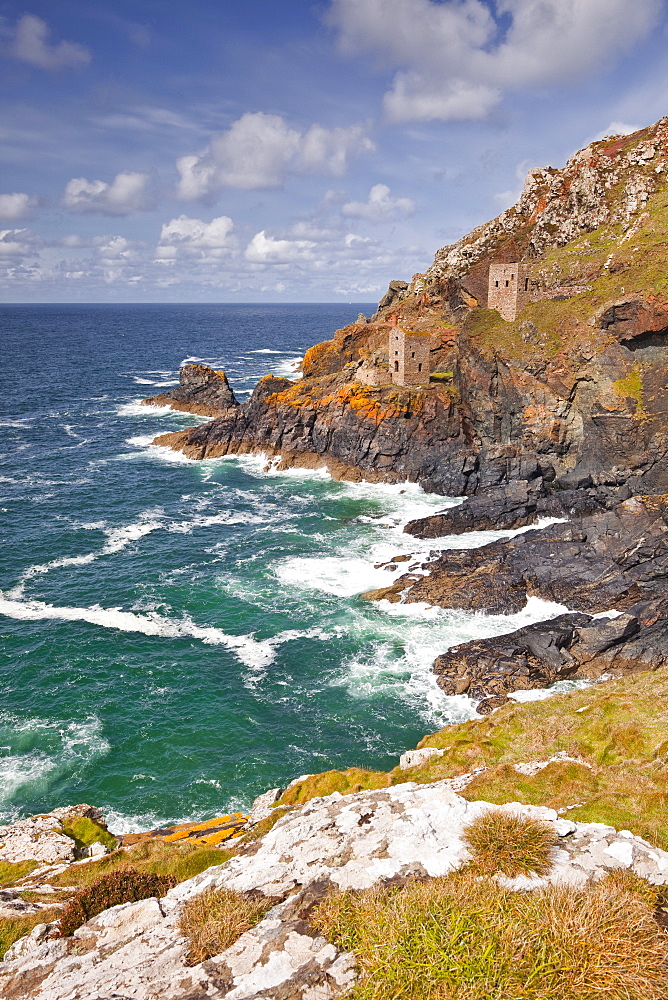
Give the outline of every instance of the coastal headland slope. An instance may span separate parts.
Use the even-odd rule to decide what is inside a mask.
[[[470,694],[483,714],[504,703],[508,693],[571,678],[595,678],[668,665],[668,461],[668,118],[631,135],[605,138],[576,153],[564,167],[530,171],[518,203],[452,245],[439,250],[427,271],[407,281],[393,280],[375,312],[306,351],[300,379],[265,377],[244,405],[237,404],[221,374],[210,371],[207,384],[219,390],[213,421],[155,439],[195,459],[247,452],[264,453],[280,466],[326,466],[334,477],[420,484],[427,490],[464,498],[462,505],[407,525],[407,534],[435,541],[428,562],[411,562],[410,539],[392,567],[406,561],[409,571],[367,597],[497,613],[516,613],[532,596],[559,603],[571,613],[502,638],[455,647],[435,659],[438,682],[448,694]],[[396,385],[388,339],[395,326],[430,337],[430,377],[421,384]],[[477,549],[438,546],[438,538],[474,530],[527,528],[536,529]],[[194,365],[183,369],[179,388],[148,401],[182,407],[201,393],[202,371]],[[515,280],[515,300],[507,303]]]

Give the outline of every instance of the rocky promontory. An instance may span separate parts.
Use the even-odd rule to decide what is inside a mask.
[[[437,254],[431,268],[407,281],[393,281],[371,320],[360,319],[305,353],[302,380],[264,377],[244,405],[226,393],[213,421],[155,439],[195,459],[248,452],[275,457],[280,465],[324,466],[337,478],[419,483],[427,490],[464,498],[460,505],[408,524],[406,560],[414,569],[367,597],[498,614],[518,613],[533,596],[589,618],[539,624],[505,639],[470,644],[439,654],[434,665],[440,685],[449,693],[466,693],[488,712],[518,688],[539,687],[565,677],[581,678],[663,666],[668,656],[666,613],[668,450],[668,282],[664,263],[668,241],[668,118],[632,135],[602,139],[575,154],[562,169],[531,171],[517,205]],[[378,373],[388,362],[388,336],[395,325],[430,336],[430,378],[414,386],[378,383]],[[512,320],[487,306],[492,275],[516,261],[527,282]],[[197,368],[196,375],[184,368],[179,389],[151,400],[185,408],[222,375]],[[623,613],[637,623],[637,630],[616,632],[614,622],[596,626],[617,637],[591,657],[581,632],[594,635],[591,616],[605,612]],[[438,539],[471,531],[534,529],[478,548],[438,545]],[[414,563],[410,537],[435,540],[428,562]]]

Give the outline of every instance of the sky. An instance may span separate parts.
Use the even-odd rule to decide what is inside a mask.
[[[668,13],[666,0],[191,0],[80,0],[0,2],[0,301],[9,302],[369,302],[378,300],[392,279],[407,279],[429,267],[435,252],[514,203],[530,168],[562,165],[574,151],[603,135],[634,131],[668,114]]]

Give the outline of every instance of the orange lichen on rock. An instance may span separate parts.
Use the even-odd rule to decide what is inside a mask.
[[[154,830],[136,834],[122,836],[123,847],[151,840],[159,840],[172,843],[186,843],[196,846],[215,846],[226,840],[241,835],[248,818],[240,812],[217,817],[198,823],[174,824]]]

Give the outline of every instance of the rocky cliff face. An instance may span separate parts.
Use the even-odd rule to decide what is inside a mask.
[[[452,246],[439,251],[431,268],[411,282],[393,282],[373,322],[353,324],[305,353],[302,382],[264,378],[247,404],[238,408],[226,397],[224,414],[209,425],[160,439],[194,457],[256,450],[281,455],[287,463],[326,464],[339,475],[415,480],[439,492],[470,495],[522,478],[538,484],[543,492],[581,487],[629,485],[634,493],[668,491],[668,428],[665,403],[668,362],[668,279],[664,266],[668,236],[668,118],[637,134],[594,143],[574,156],[563,169],[532,171],[518,204]],[[396,313],[402,326],[432,333],[432,371],[453,371],[453,380],[411,389],[362,387],[354,378],[363,360],[387,349],[389,313]],[[489,264],[519,260],[531,265],[531,300],[511,323],[485,307]],[[178,403],[186,408],[201,395],[187,386]]]
[[[519,610],[534,595],[588,614],[613,609],[632,612],[640,623],[653,617],[641,607],[656,600],[656,619],[665,622],[666,526],[664,494],[668,494],[668,118],[633,135],[604,139],[575,154],[562,169],[531,171],[518,204],[438,254],[429,270],[407,282],[393,281],[372,321],[355,323],[305,353],[302,381],[264,378],[244,406],[231,405],[211,423],[156,439],[195,458],[250,451],[263,452],[288,465],[325,465],[338,477],[420,482],[427,490],[468,497],[461,507],[408,526],[408,531],[425,539],[483,528],[518,528],[546,515],[568,521],[481,549],[435,551],[420,578],[403,577],[391,588],[370,596],[505,613]],[[528,637],[519,636],[512,651],[471,649],[436,661],[440,684],[448,691],[468,691],[491,708],[516,687],[539,686],[567,673],[585,676],[584,660],[570,650],[581,641],[572,630],[565,639],[554,638],[561,660],[526,655]],[[431,372],[453,374],[420,387],[362,386],[355,376],[359,365],[387,350],[389,321],[394,313],[403,327],[432,334]],[[511,323],[486,306],[490,265],[520,261],[529,269],[528,300]],[[642,631],[632,642],[625,632],[615,640],[615,663],[656,668],[666,662],[668,631]]]

